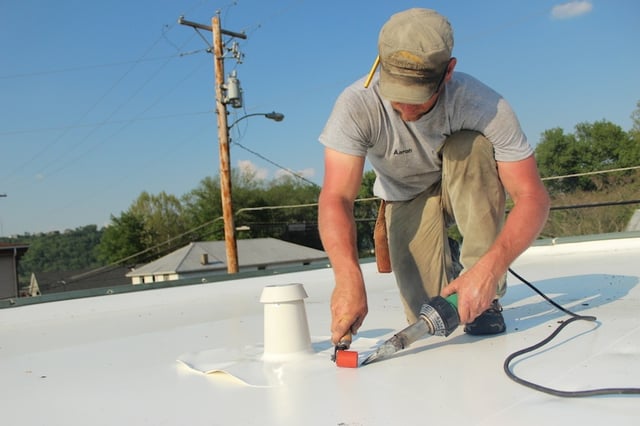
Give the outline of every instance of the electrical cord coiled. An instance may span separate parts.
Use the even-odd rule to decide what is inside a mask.
[[[602,395],[617,395],[640,394],[640,388],[625,387],[621,388],[604,388],[574,391],[567,391],[559,390],[539,385],[521,378],[514,374],[510,367],[510,363],[516,358],[522,355],[533,351],[545,345],[551,341],[567,326],[571,323],[578,320],[592,321],[594,322],[598,319],[594,316],[585,316],[576,314],[558,304],[543,293],[525,279],[516,273],[510,268],[509,272],[533,290],[553,306],[571,316],[571,318],[565,321],[548,337],[536,344],[513,353],[506,358],[503,365],[504,370],[507,376],[514,381],[520,384],[538,391],[561,397],[584,397]]]

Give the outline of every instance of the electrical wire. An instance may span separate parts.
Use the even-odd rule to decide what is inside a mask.
[[[558,176],[540,178],[543,181],[561,179],[573,177],[579,177],[592,175],[606,173],[625,171],[634,170],[640,169],[640,165],[634,166],[619,168],[597,171],[593,171],[577,173]]]
[[[273,165],[282,170],[286,172],[292,176],[301,180],[315,187],[319,187],[319,185],[313,182],[302,175],[290,169],[283,166],[255,151],[243,145],[238,142],[232,140],[232,144],[233,144],[250,153]]]
[[[598,319],[594,316],[585,316],[574,313],[558,304],[547,296],[528,281],[509,268],[509,272],[533,290],[553,306],[572,317],[568,320],[564,321],[551,335],[536,344],[513,353],[506,358],[503,365],[504,371],[509,378],[520,384],[535,390],[560,397],[585,397],[603,395],[619,395],[640,394],[640,388],[629,387],[613,388],[603,388],[574,391],[569,391],[559,390],[543,386],[526,380],[516,375],[510,368],[510,364],[515,358],[538,349],[551,341],[566,327],[571,323],[575,321],[582,320],[594,322]]]

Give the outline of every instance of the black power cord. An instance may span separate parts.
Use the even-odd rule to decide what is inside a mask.
[[[545,345],[555,338],[560,332],[563,329],[571,323],[578,320],[593,321],[597,319],[595,316],[585,316],[576,314],[570,311],[558,304],[543,293],[525,279],[509,268],[509,272],[533,290],[553,306],[571,316],[569,320],[564,321],[551,335],[533,346],[514,352],[505,359],[503,366],[505,372],[508,377],[518,383],[538,391],[561,397],[584,397],[600,395],[613,395],[640,394],[640,388],[605,388],[577,391],[565,391],[550,388],[533,383],[516,376],[512,371],[509,364],[517,357],[535,350]]]

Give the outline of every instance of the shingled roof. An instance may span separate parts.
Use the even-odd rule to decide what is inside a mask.
[[[131,277],[148,275],[173,274],[207,273],[227,270],[225,241],[206,241],[204,242],[194,242],[167,255],[130,272],[126,276]],[[323,251],[284,241],[273,238],[259,238],[255,239],[242,239],[237,241],[239,266],[241,270],[260,269],[282,265],[307,264],[320,261],[328,260],[327,254]]]

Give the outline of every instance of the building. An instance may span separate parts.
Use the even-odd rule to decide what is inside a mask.
[[[0,299],[13,298],[18,297],[19,293],[18,266],[20,259],[27,251],[29,246],[26,244],[14,244],[0,243]]]
[[[29,296],[35,296],[39,294],[47,294],[101,288],[111,288],[117,286],[124,286],[132,284],[126,275],[131,269],[124,266],[105,266],[105,267],[76,271],[37,272],[31,274]]]
[[[142,284],[195,278],[205,280],[207,276],[214,274],[226,274],[227,270],[225,241],[208,241],[191,243],[161,258],[133,270],[125,275],[131,278],[133,284]],[[328,264],[328,258],[325,252],[300,245],[287,242],[273,238],[260,238],[256,239],[241,239],[237,241],[239,272],[255,271],[293,266],[308,265],[321,263]]]

